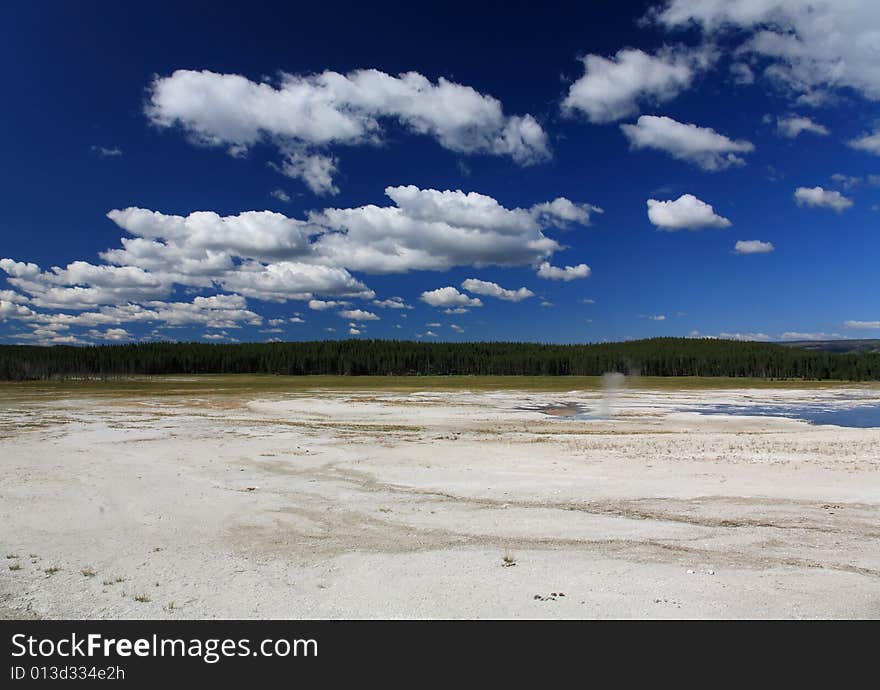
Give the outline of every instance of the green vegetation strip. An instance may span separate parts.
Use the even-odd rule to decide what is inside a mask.
[[[201,343],[151,343],[81,347],[0,346],[0,380],[49,380],[61,378],[108,378],[132,376],[219,374],[260,374],[290,376],[458,376],[513,377],[599,376],[606,372],[636,373],[648,377],[710,377],[868,381],[880,379],[880,353],[840,354],[805,350],[766,343],[684,338],[657,338],[637,341],[576,345],[489,342],[467,343],[433,343],[381,340],[363,340],[232,344],[216,345]],[[421,387],[424,383],[411,383],[407,387]],[[502,387],[511,387],[512,382],[506,380]]]

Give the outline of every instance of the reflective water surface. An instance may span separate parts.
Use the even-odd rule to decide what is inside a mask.
[[[804,420],[815,424],[862,428],[880,427],[880,404],[873,404],[838,406],[831,406],[824,404],[735,405],[731,404],[719,404],[703,407],[689,408],[685,411],[696,412],[702,414],[718,414],[744,416],[761,416],[780,417]]]

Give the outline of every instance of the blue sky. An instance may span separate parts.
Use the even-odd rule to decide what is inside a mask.
[[[89,343],[152,340],[256,341],[355,337],[580,342],[672,335],[783,339],[880,336],[880,232],[879,6],[870,0],[671,1],[667,2],[460,4],[414,9],[412,5],[249,3],[165,3],[37,2],[5,7],[0,18],[0,66],[6,97],[0,113],[3,148],[0,171],[0,341],[11,343]]]

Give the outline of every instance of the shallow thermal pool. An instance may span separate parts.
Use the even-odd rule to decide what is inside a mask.
[[[748,405],[720,404],[698,407],[691,407],[681,410],[703,414],[716,414],[742,416],[759,416],[780,417],[803,420],[814,424],[861,428],[880,427],[880,404],[840,405],[798,403],[797,404]]]
[[[880,403],[875,400],[863,401],[848,398],[844,399],[812,403],[800,401],[788,403],[748,404],[723,403],[703,405],[685,405],[672,407],[673,412],[689,412],[707,415],[723,415],[765,417],[778,417],[801,420],[814,424],[858,428],[880,427]],[[619,407],[605,404],[592,408],[590,406],[572,402],[561,402],[556,404],[518,408],[539,411],[549,416],[570,421],[605,420],[614,418],[614,412],[619,411]]]

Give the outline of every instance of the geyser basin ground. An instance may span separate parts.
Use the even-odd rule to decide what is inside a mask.
[[[834,406],[880,402],[879,387],[714,381],[644,381],[613,396],[612,419],[550,418],[539,409],[564,403],[592,410],[608,403],[597,379],[287,379],[283,377],[177,377],[153,381],[3,385],[0,400],[0,557],[0,610],[8,616],[190,618],[217,617],[880,617],[880,429],[825,426],[784,418],[695,414],[682,409],[718,407]]]

